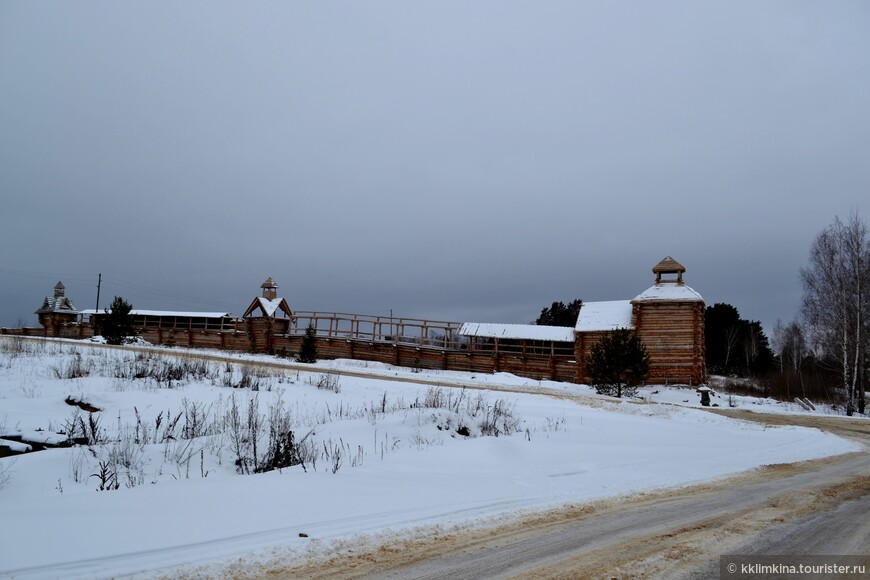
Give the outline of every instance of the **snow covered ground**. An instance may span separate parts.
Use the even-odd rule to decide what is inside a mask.
[[[711,406],[727,409],[729,408],[752,412],[786,414],[815,415],[842,415],[843,411],[831,405],[817,404],[813,410],[808,410],[796,402],[782,401],[768,397],[729,394],[726,388],[715,388],[711,394]],[[659,385],[640,387],[635,397],[642,401],[694,408],[702,408],[700,401],[700,395],[692,389],[685,386],[679,387],[671,387]]]
[[[358,361],[323,361],[306,371],[258,367],[256,361],[281,362],[274,357],[240,355],[233,364],[175,359],[178,350],[141,353],[51,341],[26,342],[0,337],[0,437],[57,444],[71,434],[92,444],[43,450],[0,459],[0,575],[16,578],[44,578],[171,574],[181,569],[202,576],[235,559],[303,558],[359,536],[418,533],[427,526],[466,526],[499,521],[532,511],[704,481],[767,464],[797,461],[858,450],[855,444],[819,431],[794,427],[769,428],[679,406],[698,405],[698,395],[690,389],[645,388],[643,398],[674,404],[636,404],[595,396],[589,387],[499,375],[409,370]],[[267,463],[281,437],[289,429],[306,464],[266,472],[239,474]],[[435,387],[417,382],[427,380],[475,388]],[[326,375],[324,369],[343,371],[343,375]]]

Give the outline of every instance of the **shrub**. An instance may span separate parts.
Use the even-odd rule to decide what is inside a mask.
[[[313,363],[317,361],[316,331],[310,323],[306,330],[296,360],[302,363]]]
[[[607,335],[593,347],[586,361],[586,374],[598,393],[620,397],[633,395],[638,385],[646,379],[649,373],[649,356],[637,335],[627,329],[617,329]]]
[[[136,335],[133,326],[133,319],[131,314],[132,306],[119,296],[115,297],[109,308],[105,310],[105,314],[100,323],[100,330],[102,335],[108,344],[117,345],[124,344],[128,337]]]
[[[316,388],[323,390],[329,390],[335,393],[341,393],[340,374],[333,375],[328,373],[323,373],[318,376],[316,383]]]

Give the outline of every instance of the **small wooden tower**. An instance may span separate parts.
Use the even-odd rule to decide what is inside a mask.
[[[278,297],[278,284],[270,277],[261,285],[262,295],[253,299],[251,303],[244,313],[242,318],[278,318],[282,313],[286,319],[294,317],[285,299]]]
[[[277,297],[278,284],[270,277],[261,285],[262,295],[255,298],[244,312],[243,316],[250,341],[252,350],[273,353],[273,336],[278,335],[283,335],[288,333],[293,314],[284,298]]]
[[[65,296],[65,287],[60,280],[54,287],[54,293],[53,297],[45,297],[41,307],[34,313],[38,315],[39,322],[47,332],[57,337],[60,333],[60,329],[66,324],[73,324],[78,322],[80,313],[74,306],[70,299]]]
[[[705,306],[704,299],[694,290],[684,283],[683,278],[686,268],[668,255],[652,268],[652,272],[656,275],[655,284],[631,300],[632,316],[636,331],[650,356],[650,381],[698,385],[707,381],[705,358],[704,327]]]
[[[260,286],[263,290],[262,295],[266,300],[274,300],[277,296],[277,292],[278,286],[276,282],[270,277]]]

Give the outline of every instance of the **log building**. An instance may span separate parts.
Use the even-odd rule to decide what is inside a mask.
[[[574,328],[527,325],[464,323],[458,333],[469,338],[471,348],[482,341],[495,354],[520,350],[523,357],[532,352],[547,352],[555,360],[565,357],[565,350],[570,347],[577,374],[571,379],[579,383],[586,383],[585,362],[592,348],[608,333],[621,328],[633,330],[642,341],[650,357],[650,371],[649,382],[699,385],[707,380],[704,343],[704,323],[705,305],[702,297],[683,282],[684,267],[669,256],[654,266],[655,284],[632,299],[583,303]]]
[[[38,317],[39,322],[50,336],[59,336],[63,327],[77,322],[79,318],[80,313],[75,307],[70,299],[65,296],[65,287],[61,281],[58,281],[54,288],[54,293],[53,297],[45,297],[41,306],[35,313]]]
[[[584,361],[590,350],[607,332],[619,328],[633,329],[644,345],[650,357],[650,371],[649,382],[662,383],[701,384],[707,381],[704,339],[705,302],[698,292],[683,283],[684,267],[668,255],[651,270],[656,276],[655,284],[631,300],[583,303],[576,326],[576,359],[578,363],[578,382],[585,382]]]

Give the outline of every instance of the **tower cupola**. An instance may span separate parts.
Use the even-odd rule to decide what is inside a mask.
[[[278,294],[277,295],[278,286],[276,282],[270,277],[261,285],[262,291],[263,289],[262,296],[267,300],[273,300],[277,298]]]
[[[679,285],[683,285],[683,274],[687,269],[671,257],[667,256],[651,269],[656,276],[656,284],[667,283],[674,283]]]

